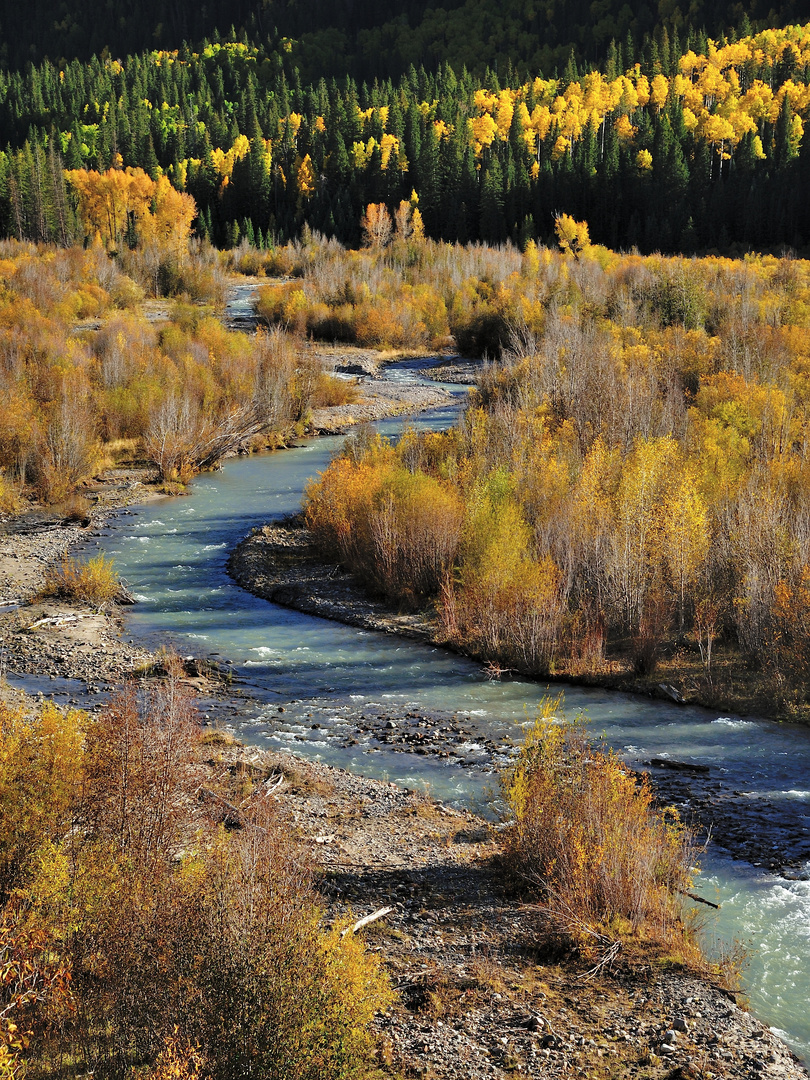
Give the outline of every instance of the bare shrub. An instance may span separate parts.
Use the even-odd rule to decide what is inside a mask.
[[[96,432],[96,419],[90,401],[81,394],[73,397],[65,387],[46,425],[44,433],[35,447],[33,462],[37,489],[46,502],[59,502],[72,492],[78,482],[94,472],[98,459],[98,444]]]
[[[86,781],[84,813],[95,837],[110,840],[118,852],[146,866],[167,858],[176,850],[184,823],[184,800],[189,798],[199,782],[191,765],[191,751],[200,733],[188,688],[181,682],[182,664],[170,657],[168,676],[142,695],[134,685],[124,687],[88,728],[86,739]]]

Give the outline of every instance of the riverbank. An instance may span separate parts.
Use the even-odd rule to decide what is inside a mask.
[[[2,658],[2,673],[82,680],[91,692],[120,681],[154,661],[151,653],[123,639],[120,612],[115,603],[99,611],[80,603],[40,597],[48,571],[76,547],[98,537],[113,514],[128,514],[128,506],[162,497],[149,482],[150,476],[145,470],[109,470],[93,488],[92,496],[96,501],[82,522],[67,520],[52,512],[35,510],[0,521],[0,654]]]
[[[43,587],[47,570],[69,554],[74,547],[94,542],[113,515],[128,514],[128,507],[166,497],[159,488],[153,468],[133,462],[107,470],[79,492],[87,504],[85,520],[76,521],[46,507],[32,507],[18,514],[0,517],[0,672],[83,681],[92,691],[117,682],[154,663],[154,655],[122,638],[123,623],[115,604],[101,611],[53,598],[36,599]],[[307,434],[313,436],[344,433],[356,425],[448,405],[452,395],[442,387],[409,383],[385,377],[385,366],[405,357],[405,353],[385,352],[341,346],[312,345],[313,354],[327,367],[358,378],[358,399],[351,404],[316,409],[308,421]],[[428,360],[425,354],[407,353],[409,359]]]
[[[520,1074],[542,1077],[623,1075],[653,1078],[694,1075],[799,1077],[807,1075],[775,1038],[712,986],[665,965],[621,962],[592,981],[579,978],[590,967],[586,957],[543,951],[540,912],[503,892],[496,833],[484,821],[397,787],[284,755],[266,755],[259,749],[220,748],[215,732],[205,757],[238,781],[249,771],[265,776],[278,765],[289,779],[281,798],[294,828],[306,839],[322,872],[324,894],[335,916],[350,909],[359,917],[386,905],[395,908],[390,919],[366,930],[371,946],[385,955],[397,992],[396,1006],[377,1020],[381,1062],[396,1075],[478,1080]],[[432,754],[432,733],[421,728],[408,745],[408,719],[387,729],[386,738],[412,753]],[[44,566],[43,556],[59,557],[56,546],[50,550],[41,533],[32,539],[25,562]],[[683,1019],[688,1031],[678,1031],[673,1053],[661,1053],[663,1034]],[[102,531],[102,520],[91,522],[90,531]],[[82,662],[92,665],[91,653],[84,650]],[[78,620],[78,634],[92,621]],[[53,536],[54,545],[70,538]]]
[[[300,516],[284,522],[266,526],[239,543],[228,560],[227,570],[238,584],[255,595],[299,611],[369,630],[408,638],[446,648],[431,611],[400,612],[381,599],[370,597],[351,575],[321,559]],[[720,770],[692,762],[653,757],[632,763],[650,773],[662,801],[673,804],[694,823],[700,833],[733,856],[789,878],[798,876],[810,860],[810,833],[806,827],[805,806],[800,800],[775,802],[729,786]],[[363,717],[364,730],[379,743],[405,753],[432,754],[453,761],[475,735],[463,728],[449,734],[442,718],[420,717],[420,729],[411,731],[406,720],[383,713]],[[671,688],[651,680],[634,679],[625,672],[598,676],[554,678],[553,694],[567,681],[672,701]],[[508,747],[483,742],[490,759]]]
[[[535,678],[530,670],[500,668],[485,656],[447,640],[442,634],[432,608],[404,615],[389,601],[370,596],[357,580],[334,563],[326,562],[315,546],[299,515],[285,522],[272,524],[246,538],[232,553],[228,570],[243,588],[261,597],[308,613],[369,629],[403,634],[464,654],[489,666],[495,675],[517,674],[525,678]],[[550,678],[553,682],[609,689],[664,700],[768,718],[773,702],[753,674],[740,671],[736,658],[715,645],[712,679],[707,678],[697,649],[690,651],[682,644],[675,650],[663,650],[652,675],[642,675],[633,670],[631,651],[601,661],[598,669],[560,662]],[[774,720],[789,719],[780,715],[769,717]]]
[[[387,906],[391,912],[363,930],[370,948],[382,955],[397,993],[393,1007],[376,1019],[380,1062],[386,1074],[440,1080],[501,1080],[507,1076],[660,1078],[769,1077],[791,1080],[809,1075],[782,1043],[721,988],[680,968],[676,958],[628,957],[620,948],[615,962],[588,978],[594,960],[553,943],[538,906],[509,895],[504,886],[497,829],[471,813],[457,811],[414,792],[289,755],[236,746],[213,735],[210,766],[260,784],[266,776],[285,776],[280,789],[273,794],[320,871],[321,890],[331,916],[365,917]]]

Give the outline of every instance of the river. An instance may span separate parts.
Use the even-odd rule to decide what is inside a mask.
[[[485,810],[496,781],[486,740],[497,745],[504,761],[547,688],[530,680],[489,681],[479,665],[443,650],[314,618],[253,597],[230,580],[224,567],[230,550],[254,527],[298,510],[306,481],[324,468],[342,440],[322,437],[285,452],[228,460],[221,471],[196,478],[190,495],[140,507],[115,519],[98,540],[140,602],[126,615],[130,636],[150,646],[171,641],[182,652],[231,663],[240,700],[231,704],[226,720],[246,742],[287,750],[412,787],[426,787],[439,798]],[[789,812],[791,828],[806,837],[810,827],[810,731],[607,691],[566,687],[566,711],[585,710],[593,728],[633,764],[658,755],[708,765],[722,789],[771,809],[776,822]],[[751,946],[745,985],[755,1014],[774,1027],[804,1060],[810,1059],[810,963],[810,866],[793,881],[728,857],[711,845],[703,861],[700,892],[723,906],[707,923],[707,940],[725,943],[737,938]],[[451,760],[398,752],[378,742],[362,722],[369,717],[400,716],[428,714],[435,724],[461,722],[472,735]],[[457,416],[460,398],[452,407],[419,417],[419,426],[446,427]],[[377,426],[393,436],[401,429],[402,421],[387,421]],[[412,365],[405,365],[395,377],[416,378]]]

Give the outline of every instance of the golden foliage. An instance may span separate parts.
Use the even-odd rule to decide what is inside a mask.
[[[564,717],[561,698],[545,700],[513,766],[505,774],[501,785],[513,818],[505,839],[512,871],[543,899],[558,926],[577,938],[584,928],[608,928],[624,920],[634,931],[665,944],[683,934],[681,891],[690,887],[695,853],[690,836],[674,809],[658,810],[647,778],[634,775],[614,753],[591,743],[580,720],[569,722]]]
[[[324,926],[310,871],[275,803],[259,793],[242,801],[242,830],[228,832],[198,802],[201,774],[193,752],[199,731],[177,659],[168,657],[165,676],[144,694],[131,685],[92,718],[48,706],[31,716],[0,706],[0,1070],[0,1075],[17,1077],[30,1062],[47,1073],[59,1061],[93,1058],[98,1075],[146,1075],[154,1080],[227,1079],[240,1075],[295,1076],[304,1080],[338,1080],[369,1075],[373,1051],[369,1020],[393,998],[378,958],[365,950],[359,939]]]
[[[64,556],[62,562],[47,572],[42,592],[46,595],[57,596],[64,599],[80,601],[100,609],[112,603],[121,592],[120,580],[111,560],[100,554],[81,563]]]
[[[152,242],[178,260],[185,252],[192,221],[196,215],[196,206],[192,197],[173,188],[167,177],[161,176],[155,182],[140,168],[110,169],[103,173],[83,169],[66,171],[66,178],[76,192],[86,235],[93,238],[98,233],[107,248],[119,248],[128,230],[132,230],[145,243]]]
[[[803,710],[801,646],[779,613],[778,596],[797,596],[807,556],[807,464],[810,447],[810,379],[805,324],[810,324],[810,264],[771,258],[685,260],[616,255],[590,246],[576,260],[529,243],[525,253],[462,249],[422,242],[413,261],[401,267],[395,243],[388,254],[325,252],[318,271],[295,288],[309,330],[338,323],[347,337],[390,341],[418,301],[422,321],[438,334],[445,318],[463,352],[502,352],[502,361],[483,368],[470,408],[438,462],[431,451],[434,435],[407,436],[397,448],[364,448],[329,472],[317,493],[319,528],[330,518],[337,531],[322,530],[321,542],[348,565],[372,565],[375,540],[370,527],[359,529],[354,521],[382,520],[383,478],[406,468],[415,476],[427,475],[461,498],[463,521],[459,542],[441,577],[438,611],[446,639],[494,662],[536,673],[634,668],[646,675],[677,646],[701,652],[706,680],[713,679],[709,647],[718,641],[759,670],[771,707]],[[408,595],[404,578],[392,586],[373,579],[373,569],[363,575],[399,597]],[[445,307],[427,308],[440,294]]]
[[[555,217],[555,232],[561,250],[567,254],[572,254],[577,260],[582,253],[587,251],[590,246],[589,230],[586,222],[577,222],[570,215],[560,214]]]

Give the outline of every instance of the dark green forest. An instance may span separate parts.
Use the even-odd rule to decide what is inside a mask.
[[[196,232],[219,246],[230,247],[244,239],[260,247],[297,237],[305,225],[353,246],[360,241],[360,218],[367,204],[383,203],[393,212],[403,199],[418,206],[427,235],[452,242],[516,243],[551,238],[555,213],[588,220],[592,240],[614,248],[687,252],[804,249],[810,239],[810,140],[803,134],[810,107],[810,27],[770,30],[716,42],[703,33],[672,34],[660,28],[651,38],[610,41],[602,68],[581,67],[570,55],[561,76],[522,78],[513,67],[476,74],[443,61],[434,69],[410,66],[401,77],[358,81],[349,76],[303,81],[293,45],[278,37],[274,47],[212,41],[199,48],[143,52],[118,61],[105,54],[0,74],[0,224],[3,235],[63,243],[92,238],[63,170],[143,169],[154,180],[162,173],[197,202]]]
[[[483,75],[487,66],[504,73],[511,65],[525,75],[561,73],[573,48],[577,61],[592,66],[604,61],[611,39],[624,42],[629,33],[638,43],[664,32],[683,37],[690,26],[717,38],[733,29],[741,31],[805,22],[810,16],[807,0],[750,0],[745,4],[731,0],[649,0],[631,5],[621,0],[549,0],[545,3],[508,0],[496,5],[489,0],[402,0],[384,6],[369,0],[213,0],[201,5],[184,0],[142,0],[136,5],[122,5],[103,0],[36,0],[30,5],[4,3],[0,23],[0,61],[13,68],[48,58],[59,66],[74,58],[89,61],[93,55],[125,56],[154,48],[177,49],[185,41],[239,34],[272,49],[280,36],[293,39],[293,58],[305,81],[348,74],[359,80],[397,78],[412,64],[434,70],[442,63]]]

